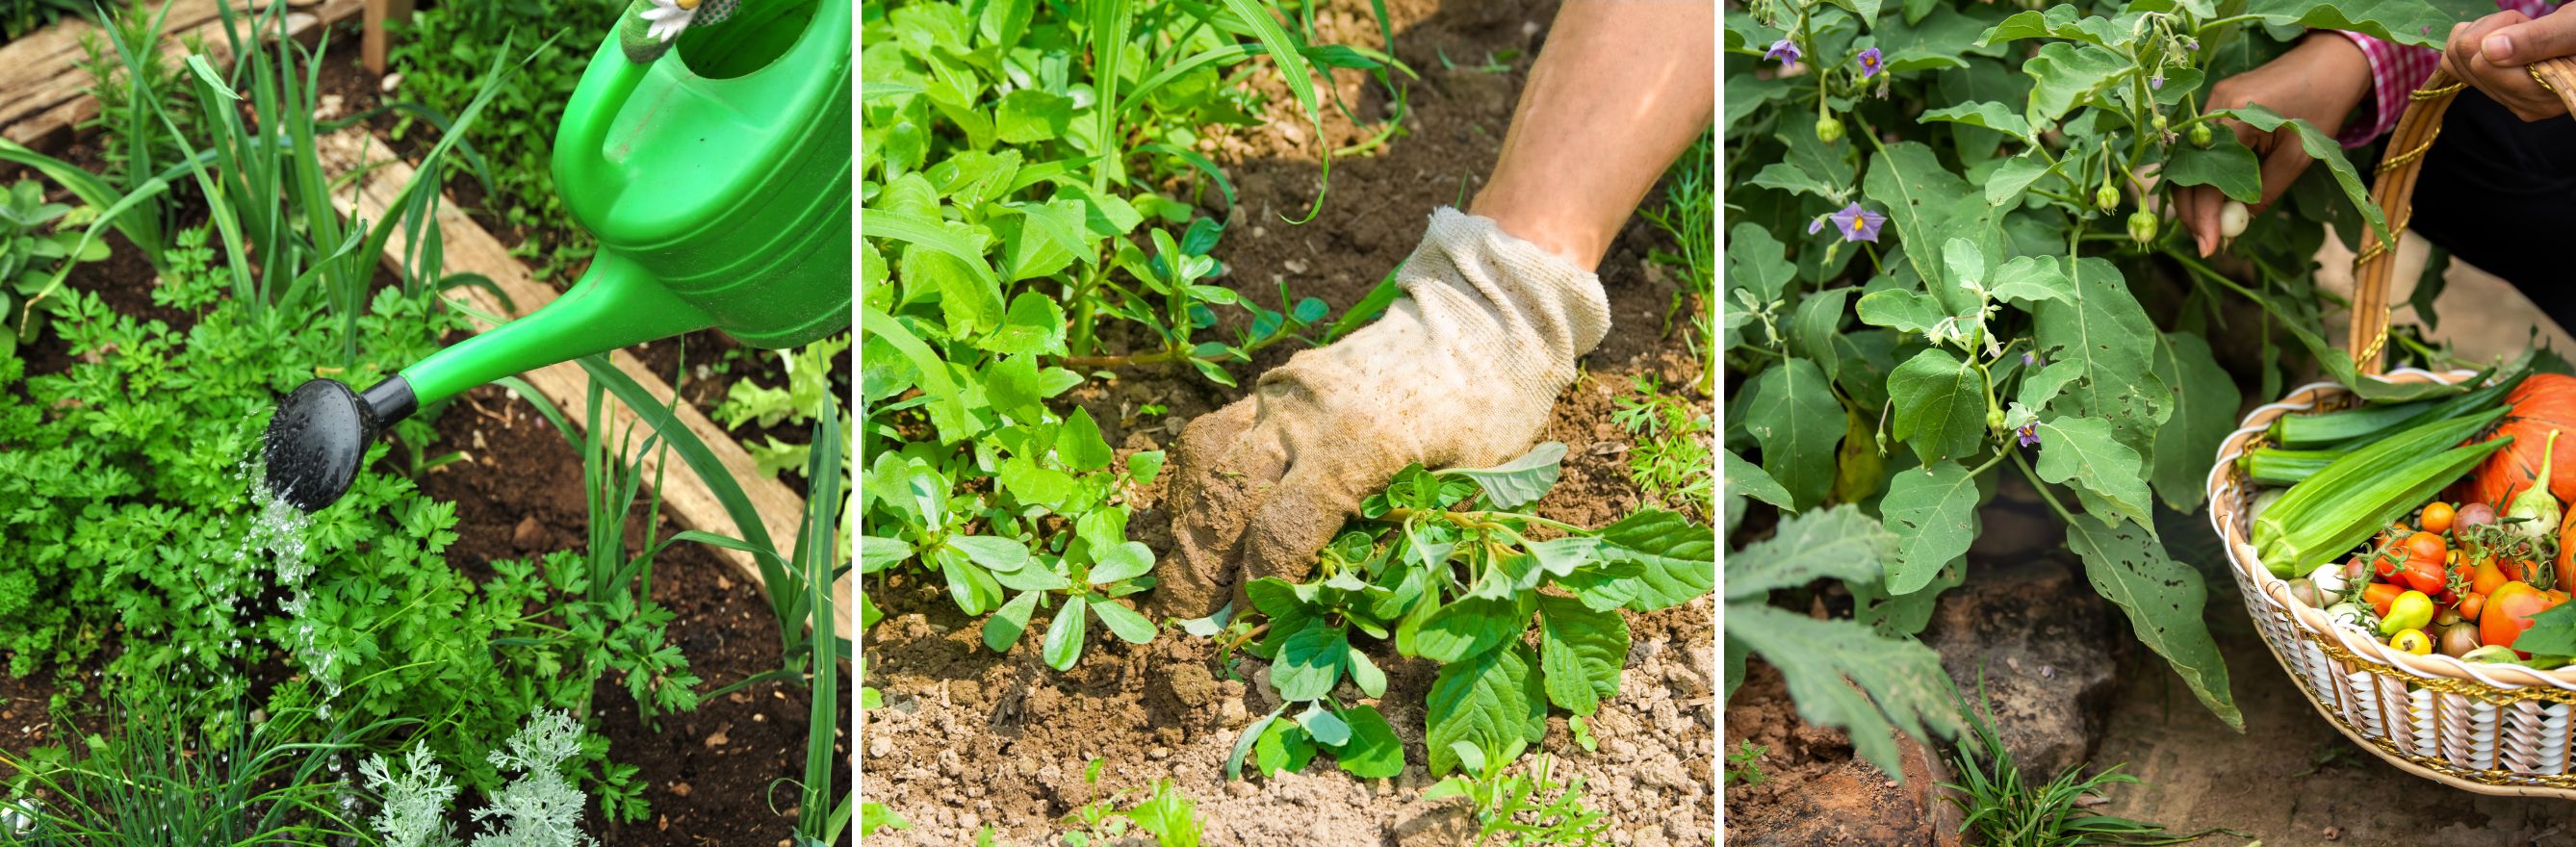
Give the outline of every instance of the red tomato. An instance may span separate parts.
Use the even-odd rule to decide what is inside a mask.
[[[2562,597],[2553,597],[2522,582],[2514,582],[2505,584],[2486,604],[2479,619],[2482,644],[2510,647],[2519,636],[2532,625],[2529,617],[2565,601]]]
[[[2429,596],[2443,593],[2447,584],[2448,576],[2439,557],[2430,561],[2410,558],[2405,564],[2405,568],[2395,576],[2406,585]]]

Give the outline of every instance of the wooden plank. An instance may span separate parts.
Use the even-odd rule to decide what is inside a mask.
[[[532,312],[556,298],[554,289],[533,279],[522,262],[451,202],[442,203],[438,216],[446,272],[473,272],[490,278],[518,308],[507,309],[481,288],[458,289],[466,303],[486,313],[517,316]],[[325,169],[334,177],[359,172],[340,201],[343,214],[379,220],[415,169],[389,153],[387,145],[361,128],[351,127],[317,140]],[[685,401],[678,405],[678,418],[703,441],[743,487],[775,543],[791,545],[803,515],[804,499],[773,477],[757,473],[751,458],[732,437]],[[660,491],[671,516],[683,527],[739,536],[731,517],[705,483],[684,464],[674,462]],[[575,363],[561,363],[521,375],[578,424],[584,421],[588,375]],[[610,354],[612,363],[664,404],[674,396],[670,387],[632,354],[621,349]],[[835,586],[835,631],[853,638],[851,580],[846,573]],[[763,583],[759,567],[749,554],[711,547],[756,585]],[[619,432],[637,422],[633,412],[609,399],[608,418]],[[386,266],[399,268],[407,245],[399,233],[386,247],[383,258]],[[648,453],[644,465],[649,479],[661,462]]]
[[[371,72],[380,76],[386,72],[390,38],[386,28],[389,22],[408,21],[413,11],[413,0],[362,0],[364,7],[362,30],[361,63]]]
[[[67,18],[37,33],[0,46],[0,136],[37,149],[51,149],[69,141],[76,126],[96,117],[100,108],[90,93],[91,75],[78,64],[87,58],[80,45],[84,37],[105,39],[99,25],[81,19]],[[184,57],[190,39],[201,39],[211,60],[229,61],[231,48],[215,0],[169,0],[162,52],[172,58]],[[317,43],[324,28],[358,14],[365,0],[324,0],[315,6],[291,2],[285,15],[289,36],[308,46]],[[244,1],[234,7],[245,17],[267,6]]]

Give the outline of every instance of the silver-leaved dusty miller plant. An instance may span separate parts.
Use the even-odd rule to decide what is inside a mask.
[[[520,771],[520,775],[490,798],[490,804],[473,811],[473,819],[492,828],[472,839],[471,847],[584,847],[598,843],[577,829],[586,798],[562,773],[562,765],[580,754],[581,726],[566,713],[541,709],[500,749],[487,754],[491,762],[505,772]],[[368,789],[382,797],[382,810],[369,821],[390,847],[463,847],[444,822],[447,808],[459,790],[425,748],[416,747],[408,753],[397,773],[381,755],[371,756],[359,765]]]

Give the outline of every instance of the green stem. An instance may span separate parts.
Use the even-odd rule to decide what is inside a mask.
[[[701,701],[706,701],[716,699],[753,685],[768,681],[802,679],[804,672],[787,668],[779,668],[765,671],[699,696]]]
[[[2039,478],[2032,466],[2016,451],[2007,448],[2006,452],[2012,456],[2015,464],[2039,493],[2047,504],[2065,521],[2071,524],[2075,517],[2057,498],[2049,489],[2049,485]]]
[[[2226,25],[2264,19],[2264,15],[2243,14],[2234,16],[2220,18],[2201,24],[2194,30],[2195,40],[2199,34],[2207,32],[2214,28]]]

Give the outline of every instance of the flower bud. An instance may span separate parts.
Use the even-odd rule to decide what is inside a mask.
[[[1844,135],[1844,128],[1842,122],[1834,116],[1828,115],[1819,118],[1815,126],[1816,135],[1820,141],[1830,144],[1840,140]]]
[[[2188,132],[2190,142],[2197,147],[2205,149],[2210,147],[2214,140],[2211,130],[2206,122],[2200,122],[2192,125]]]

